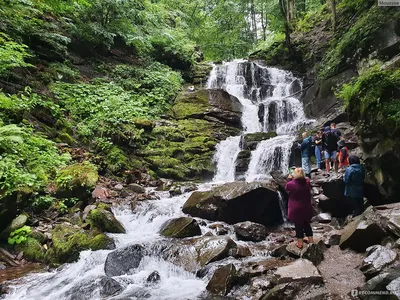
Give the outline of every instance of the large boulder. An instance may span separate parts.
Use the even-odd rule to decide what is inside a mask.
[[[97,182],[99,178],[97,170],[95,166],[87,162],[82,163],[76,163],[72,165],[66,167],[59,171],[56,178],[56,186],[55,192],[57,197],[66,198],[76,198],[84,200],[90,197],[92,192],[95,188]]]
[[[145,254],[145,249],[141,245],[135,244],[136,245],[131,245],[124,248],[119,249],[109,253],[106,259],[104,267],[105,274],[108,276],[119,276],[124,274],[128,274],[131,270],[137,268]]]
[[[236,253],[237,245],[231,238],[223,236],[202,236],[202,237],[179,240],[165,249],[162,256],[167,260],[183,268],[188,271],[193,272],[210,263],[216,261],[223,259],[235,253]]]
[[[229,264],[224,266],[217,269],[214,273],[211,279],[207,285],[206,289],[210,292],[214,294],[218,294],[224,296],[228,294],[231,289],[234,285],[236,280],[236,275],[237,271],[234,265],[233,264]]]
[[[193,216],[211,220],[217,220],[232,224],[244,221],[250,221],[265,225],[272,225],[282,220],[278,194],[276,185],[266,182],[253,182],[249,183],[243,182],[232,182],[216,187],[209,191],[197,191],[192,194],[183,206],[183,212]]]
[[[395,234],[396,236],[400,237],[400,215],[393,215],[389,220],[387,224],[388,230]]]
[[[267,228],[263,225],[248,221],[244,222],[243,222],[235,224],[234,227],[235,232],[238,239],[246,241],[251,241],[258,242],[264,240],[267,236],[268,235]]]
[[[87,218],[90,223],[104,232],[117,233],[125,233],[126,231],[122,224],[117,220],[109,207],[105,205],[98,205],[97,208],[90,210]]]
[[[297,258],[303,258],[307,259],[313,263],[315,265],[319,265],[322,261],[324,258],[324,251],[326,250],[326,246],[322,240],[317,243],[307,244],[303,245],[303,249],[299,249],[295,244],[295,242],[292,242],[287,245],[286,250],[289,253],[293,256]]]
[[[386,269],[385,270],[374,277],[368,280],[360,289],[360,290],[365,291],[391,291],[391,287],[390,284],[391,284],[400,278],[400,264],[396,264],[396,265],[390,267]],[[363,295],[360,294],[362,299],[365,300],[369,299],[369,294]],[[398,287],[400,285],[397,285],[397,289]]]
[[[192,218],[188,217],[182,217],[174,219],[173,219],[169,221],[166,225],[164,225],[160,232],[163,236],[170,237],[182,238],[195,236],[197,235],[201,235],[201,230],[196,220]]]
[[[320,196],[319,206],[322,211],[331,213],[332,216],[337,217],[344,217],[348,215],[352,212],[352,206],[349,202],[344,195],[344,189],[345,185],[342,178],[333,177],[335,178],[330,179],[322,183],[323,195],[327,197]]]
[[[379,214],[375,214],[375,210],[370,206],[363,214],[357,217],[343,228],[342,233],[340,240],[339,245],[341,249],[350,248],[354,250],[359,252],[363,252],[370,246],[378,244],[387,234],[385,229],[381,222]]]
[[[384,267],[393,263],[397,258],[397,252],[380,245],[375,245],[366,249],[367,251],[367,256],[363,261],[362,265],[360,269],[365,275],[369,277],[383,270]]]

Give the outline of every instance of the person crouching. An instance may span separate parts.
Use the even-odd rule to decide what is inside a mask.
[[[288,219],[295,224],[295,229],[297,241],[296,246],[301,249],[303,248],[303,242],[304,234],[308,239],[308,243],[313,243],[313,232],[310,224],[313,213],[311,202],[311,192],[310,179],[305,177],[304,169],[300,168],[296,168],[293,173],[293,175],[289,175],[287,184],[285,188],[289,195],[288,208]]]

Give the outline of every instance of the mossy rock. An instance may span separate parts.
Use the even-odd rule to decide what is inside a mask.
[[[60,133],[56,139],[56,143],[57,142],[65,143],[69,145],[73,145],[75,142],[74,140],[68,133],[64,132],[62,133]]]
[[[181,238],[190,237],[194,236],[201,235],[201,230],[196,220],[192,218],[188,217],[180,217],[182,218],[177,218],[170,221],[161,229],[160,234],[167,237],[172,237]]]
[[[173,106],[171,110],[173,115],[176,119],[180,119],[195,118],[200,117],[211,107],[209,103],[208,94],[207,90],[202,89],[192,92],[184,91],[180,93],[177,97]]]
[[[126,231],[122,224],[116,219],[112,212],[108,211],[108,210],[97,207],[97,208],[90,211],[88,217],[90,223],[104,232],[117,233],[125,233]]]
[[[23,257],[29,261],[36,262],[42,262],[44,261],[45,253],[41,244],[39,241],[31,237],[28,237],[26,241],[20,244],[16,245],[15,249],[18,253],[19,252],[23,251]]]
[[[132,120],[136,127],[140,129],[143,129],[148,132],[151,132],[152,130],[155,126],[155,122],[151,121],[152,120],[144,119],[135,118]]]
[[[272,138],[277,136],[276,132],[259,132],[257,133],[251,133],[244,135],[244,140],[246,143],[253,142],[257,141],[258,142]]]
[[[23,213],[16,217],[11,223],[5,230],[1,232],[0,237],[2,239],[7,239],[9,236],[11,232],[15,231],[15,230],[24,226],[28,220],[28,216],[29,217],[27,214]]]
[[[75,197],[81,199],[81,200],[89,197],[92,191],[95,187],[99,177],[96,167],[89,163],[86,162],[82,163],[77,163],[66,167],[60,171],[56,177],[56,193],[57,197],[64,198],[71,198]]]
[[[111,249],[115,248],[115,244],[111,238],[102,233],[97,230],[92,230],[89,232],[71,225],[65,223],[56,226],[52,232],[53,246],[46,254],[46,261],[53,263],[57,262],[59,263],[72,262],[77,260],[81,251],[89,249],[94,250],[107,249]]]

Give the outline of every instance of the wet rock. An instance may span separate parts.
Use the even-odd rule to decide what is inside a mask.
[[[295,283],[286,283],[284,284],[280,284],[275,286],[271,289],[261,298],[259,299],[264,300],[269,300],[288,299],[295,299],[295,298],[298,293],[300,289],[300,287]]]
[[[273,284],[268,276],[259,276],[261,277],[256,277],[251,279],[250,281],[248,293],[251,295],[251,299],[261,299],[264,294],[270,289],[273,287]]]
[[[121,284],[112,278],[105,276],[103,277],[102,277],[99,283],[100,287],[100,296],[102,297],[106,297],[114,295],[118,293],[123,290],[123,287],[120,285]]]
[[[223,259],[229,256],[233,249],[237,248],[236,243],[228,237],[222,236],[204,236],[196,238],[191,238],[183,240],[179,240],[175,243],[164,250],[163,257],[167,260],[179,266],[181,266],[188,271],[193,272],[211,262]]]
[[[316,220],[320,223],[330,223],[331,221],[331,214],[327,213],[321,213],[316,216]]]
[[[233,264],[229,264],[217,269],[214,273],[206,288],[210,293],[222,295],[224,296],[228,294],[231,289],[234,285],[236,280],[236,276],[237,272],[235,267]]]
[[[135,193],[137,193],[141,194],[146,192],[146,191],[144,187],[140,185],[135,183],[132,183],[127,186],[127,189]]]
[[[270,225],[278,222],[282,219],[281,214],[276,186],[270,183],[264,182],[254,182],[250,183],[242,182],[232,182],[216,187],[209,191],[205,191],[201,192],[197,191],[192,194],[183,206],[183,212],[193,216],[211,220],[218,220],[233,224],[244,221],[250,221],[265,225]]]
[[[28,220],[28,215],[26,214],[20,214],[20,215],[16,217],[6,229],[2,231],[0,235],[0,239],[7,239],[9,236],[9,234],[19,228],[23,227],[26,223]]]
[[[170,237],[182,238],[195,236],[197,235],[201,235],[201,230],[198,224],[195,219],[188,217],[181,217],[174,219],[170,220],[167,224],[163,226],[160,232],[163,236]]]
[[[332,234],[329,238],[328,244],[332,246],[333,245],[338,245],[340,244],[340,240],[341,236],[340,234]]]
[[[400,237],[400,215],[395,215],[390,218],[387,224],[388,229],[392,232],[399,237]]]
[[[400,299],[400,288],[399,290],[400,282],[400,275],[399,277],[390,282],[386,287],[387,290],[389,291],[399,299]]]
[[[266,140],[277,136],[278,135],[274,132],[260,132],[256,133],[253,133],[245,134],[241,142],[242,149],[247,150],[255,150],[255,149],[260,141]]]
[[[225,235],[229,233],[229,229],[227,228],[222,224],[217,223],[215,224],[210,224],[208,227],[215,230],[216,231],[216,235]]]
[[[145,254],[145,250],[141,245],[135,244],[136,245],[131,245],[124,248],[119,249],[109,253],[106,259],[104,268],[106,276],[119,276],[124,274],[128,274],[130,270],[137,268]]]
[[[323,241],[319,241],[318,243],[314,244],[309,244],[305,252],[302,256],[302,257],[311,261],[316,266],[320,264],[324,258],[324,252],[326,249],[326,247]]]
[[[350,248],[356,251],[360,252],[364,252],[367,247],[380,243],[380,242],[386,234],[385,230],[376,218],[379,216],[373,216],[374,212],[371,207],[361,215],[357,217],[343,228],[339,246],[341,249]]]
[[[273,257],[279,257],[286,256],[288,255],[288,251],[286,250],[287,246],[286,244],[279,246],[272,250],[271,249],[270,255]]]
[[[177,196],[182,194],[182,192],[180,188],[173,188],[175,189],[171,189],[169,192],[169,193],[171,197]]]
[[[363,261],[362,265],[360,269],[366,276],[370,276],[380,272],[383,268],[392,263],[397,259],[397,252],[380,245],[375,245],[366,249],[367,251],[367,257]]]
[[[158,283],[161,279],[161,277],[159,273],[157,272],[159,271],[154,271],[147,277],[146,281],[149,283]]]
[[[237,248],[233,248],[230,250],[233,250],[229,252],[229,255],[234,257],[236,258],[247,257],[252,255],[251,251],[249,247],[244,245],[237,245]]]
[[[374,277],[373,277],[366,282],[365,285],[360,288],[360,290],[365,291],[382,291],[389,290],[387,287],[391,282],[399,278],[400,278],[400,264],[391,267],[382,272]],[[365,295],[360,298],[364,299],[368,299],[368,295]],[[399,286],[398,284],[397,287]]]
[[[280,267],[289,265],[292,262],[289,260],[283,260],[276,258],[268,258],[260,260],[254,262],[250,262],[244,265],[240,270],[241,273],[243,273],[247,274],[247,277],[251,278],[260,276],[264,274],[271,273],[271,271],[275,270]]]
[[[313,264],[313,263],[306,259],[299,259],[287,266],[279,267],[274,274],[276,280],[278,284],[299,281],[306,284],[322,283],[323,279],[316,267]]]
[[[258,242],[263,240],[267,237],[268,233],[267,232],[267,228],[263,225],[248,221],[244,222],[238,223],[234,225],[234,229],[237,237],[239,240],[250,241]]]
[[[118,221],[110,210],[105,206],[99,205],[94,209],[90,211],[87,218],[92,225],[100,229],[104,232],[117,233],[125,233],[126,231],[122,224]]]

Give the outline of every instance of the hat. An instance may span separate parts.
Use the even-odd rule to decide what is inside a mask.
[[[337,143],[339,147],[344,147],[345,145],[345,140],[341,139],[343,140],[339,140]]]

